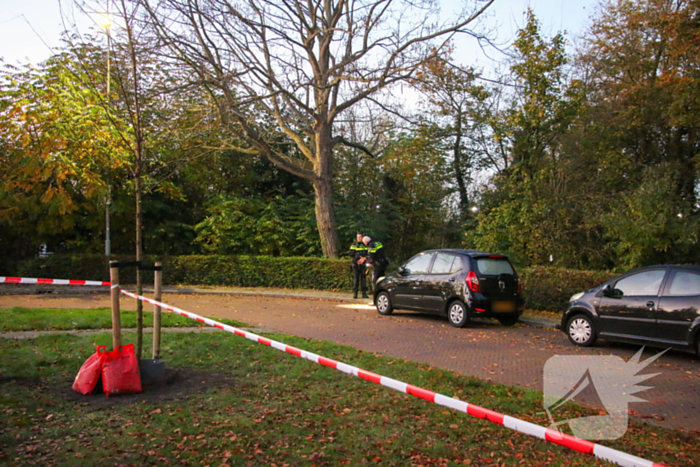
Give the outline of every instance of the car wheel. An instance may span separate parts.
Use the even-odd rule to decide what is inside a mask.
[[[376,306],[377,310],[380,315],[389,315],[393,313],[393,308],[389,294],[386,292],[381,292],[377,295],[376,302]]]
[[[583,314],[579,314],[570,319],[567,326],[567,335],[570,341],[576,345],[581,346],[590,346],[596,341],[596,335],[594,326],[590,318]]]
[[[513,326],[518,322],[519,318],[520,317],[516,316],[514,317],[501,317],[497,318],[500,323],[505,326]]]
[[[463,327],[469,322],[469,318],[468,313],[466,307],[462,301],[456,300],[449,304],[447,315],[449,321],[452,326],[459,328]]]

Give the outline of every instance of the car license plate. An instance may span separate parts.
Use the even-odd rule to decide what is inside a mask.
[[[494,312],[501,313],[515,312],[515,303],[510,301],[497,301],[493,303],[492,308]]]

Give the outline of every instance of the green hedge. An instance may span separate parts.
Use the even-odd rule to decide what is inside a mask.
[[[350,291],[352,286],[349,259],[334,260],[304,257],[232,256],[175,256],[158,259],[149,256],[145,262],[152,264],[156,259],[163,262],[165,284],[257,287],[269,287]],[[613,273],[542,267],[532,267],[520,271],[524,282],[526,305],[530,309],[560,312],[566,309],[569,297],[575,293],[590,289],[612,277]],[[103,255],[53,255],[49,258],[25,260],[10,270],[1,271],[0,275],[12,276],[96,280],[109,280],[108,264]],[[135,268],[127,268],[120,271],[120,283],[135,283]],[[152,282],[152,273],[146,272],[145,283]],[[128,261],[134,258],[119,257],[113,259]]]
[[[350,259],[332,260],[320,258],[299,257],[237,256],[174,256],[162,258],[148,257],[144,260],[144,264],[152,264],[156,261],[162,261],[164,283],[171,285],[176,284],[226,286],[267,287],[336,290],[351,290]],[[14,266],[3,266],[2,276],[40,277],[48,278],[94,280],[109,281],[109,268],[107,259],[101,255],[53,255],[47,258],[25,260]],[[120,283],[136,283],[136,269],[131,267],[120,270]],[[145,271],[144,282],[151,283],[153,274]],[[134,257],[112,257],[113,260],[126,261],[133,261]]]
[[[164,261],[164,281],[171,284],[185,284],[256,287],[270,287],[333,290],[350,290],[351,286],[350,259],[334,260],[304,257],[234,256],[181,256],[170,258]]]
[[[96,280],[109,281],[109,267],[104,255],[53,255],[42,259],[28,259],[21,261],[13,267],[5,264],[2,265],[2,276],[36,277],[58,279]],[[129,260],[126,258],[115,258],[117,260]],[[135,274],[133,281],[135,283]]]
[[[524,294],[527,308],[536,310],[560,312],[566,310],[571,296],[576,293],[588,290],[615,276],[614,273],[598,271],[586,271],[538,266],[524,269],[521,275],[524,282]]]

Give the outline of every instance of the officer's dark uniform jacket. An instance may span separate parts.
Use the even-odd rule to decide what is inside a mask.
[[[370,261],[375,265],[381,265],[385,266],[389,264],[389,262],[385,254],[384,248],[381,242],[377,241],[370,241],[366,247],[367,249],[367,255]]]
[[[358,260],[362,257],[367,257],[368,247],[364,243],[355,241],[350,247],[349,256],[352,258],[353,266],[357,266]]]
[[[381,242],[372,240],[367,244],[368,252],[368,260],[373,264],[372,285],[373,289],[375,289],[377,280],[383,276],[389,263],[389,261],[386,256],[384,248]]]

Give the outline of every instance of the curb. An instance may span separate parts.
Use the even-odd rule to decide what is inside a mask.
[[[533,319],[529,318],[523,318],[522,315],[519,321],[520,323],[536,327],[551,329],[556,329],[557,323],[544,320]]]
[[[287,294],[286,293],[242,291],[233,292],[221,291],[211,291],[192,289],[175,289],[163,288],[163,294],[170,294],[215,295],[259,296],[277,298],[293,298],[319,300],[353,302],[361,302],[368,299],[356,299],[345,297],[337,297],[308,294],[291,293]],[[144,292],[151,291],[144,288]]]

